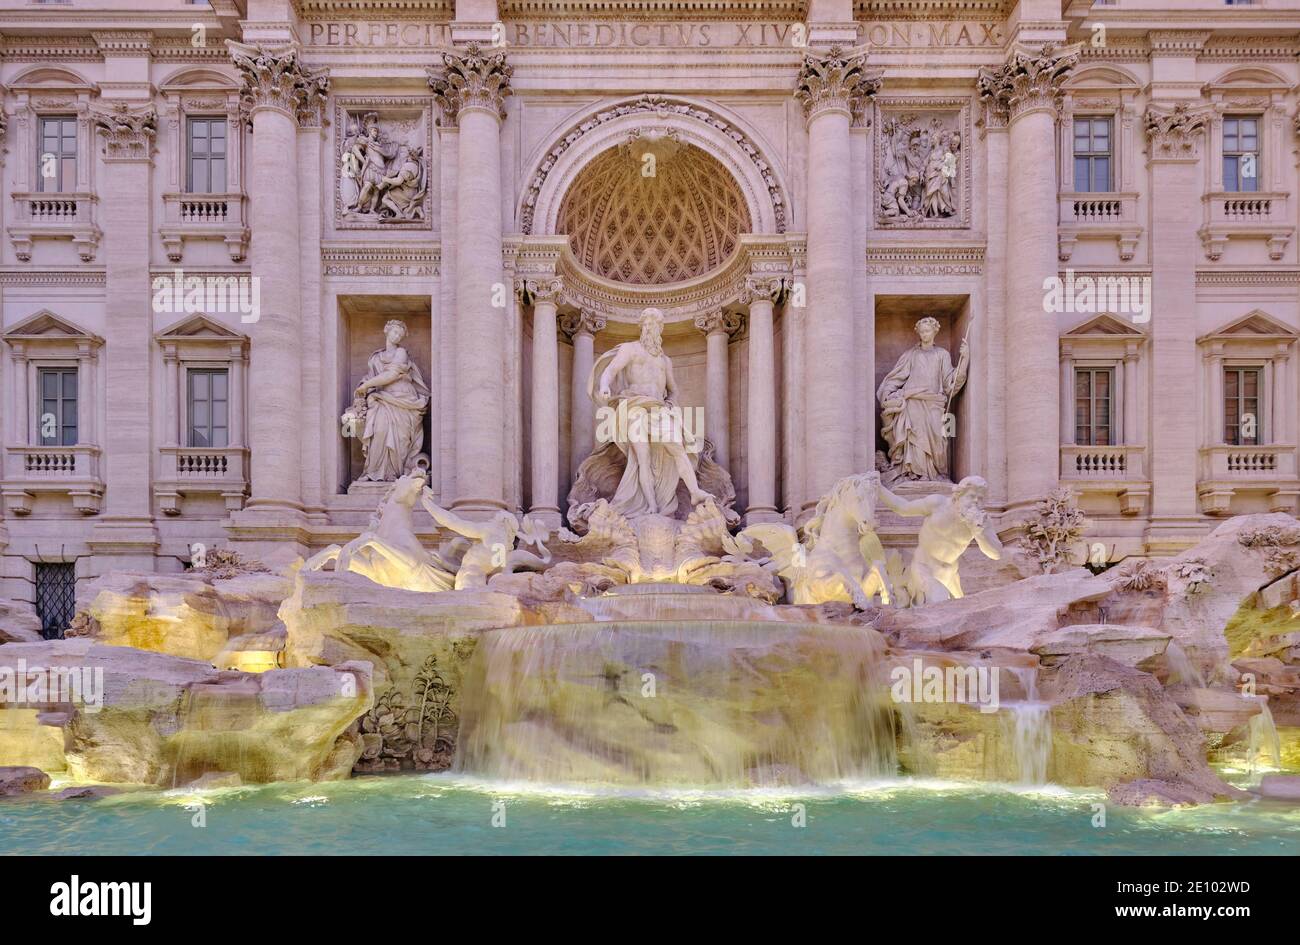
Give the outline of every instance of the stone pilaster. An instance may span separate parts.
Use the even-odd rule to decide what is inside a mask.
[[[853,181],[850,130],[853,114],[863,97],[874,95],[881,82],[880,70],[868,71],[864,55],[832,47],[826,54],[805,54],[794,93],[804,110],[809,138],[808,163],[815,171],[809,175],[807,202],[807,294],[809,310],[806,317],[805,374],[806,449],[815,460],[808,464],[804,495],[795,499],[807,510],[840,478],[855,472],[856,430],[855,376],[857,352],[855,342],[854,269],[865,261],[854,258]]]
[[[151,193],[151,176],[157,117],[152,105],[119,101],[92,109],[91,119],[102,137],[103,180],[99,189],[104,236],[101,257],[105,267],[105,408],[104,511],[95,521],[90,542],[95,553],[113,557],[113,564],[99,567],[153,570],[158,541],[152,513],[153,442],[151,429],[152,297],[147,251],[152,235],[151,201],[143,197]],[[82,391],[83,400],[91,399],[91,391]]]
[[[1147,424],[1152,492],[1148,546],[1154,551],[1179,551],[1193,540],[1198,517],[1197,482],[1200,412],[1186,407],[1202,400],[1196,342],[1195,266],[1201,252],[1197,231],[1201,221],[1202,176],[1199,166],[1201,146],[1209,120],[1210,106],[1152,104],[1145,115],[1152,209],[1150,238],[1152,271],[1151,368],[1151,421]],[[1221,394],[1211,409],[1222,410]]]
[[[502,51],[483,51],[476,43],[461,50],[443,53],[443,68],[429,70],[429,84],[442,110],[442,120],[458,125],[456,311],[457,382],[456,387],[456,510],[486,513],[506,508],[504,472],[505,375],[508,299],[503,287],[501,201],[501,154],[500,131],[511,72]]]
[[[303,375],[298,132],[300,122],[318,121],[323,96],[328,92],[329,80],[323,72],[305,69],[294,46],[253,46],[227,41],[242,82],[241,111],[252,128],[252,152],[248,180],[251,239],[249,257],[251,276],[259,281],[261,313],[250,327],[249,393],[251,472],[251,496],[244,513],[235,517],[243,523],[291,529],[303,522],[301,426],[314,418],[303,402]],[[277,537],[292,541],[296,535],[288,530]]]
[[[571,384],[571,475],[576,479],[579,466],[594,450],[594,405],[588,390],[588,383],[594,364],[594,337],[607,326],[606,317],[589,311],[582,311],[563,317],[561,328],[570,338],[574,349]]]
[[[1060,437],[1058,324],[1055,314],[1044,311],[1044,285],[1058,275],[1055,155],[1056,124],[1061,85],[1079,59],[1078,49],[1059,50],[1047,44],[1038,50],[1017,46],[1004,66],[980,73],[979,88],[986,105],[986,118],[996,124],[1005,119],[1009,126],[1007,154],[1008,219],[1006,224],[1005,285],[1006,361],[1017,366],[1007,374],[1005,418],[1008,506],[1023,510],[1055,488],[1059,480]]]
[[[781,520],[776,505],[777,429],[775,344],[774,337],[774,306],[782,288],[782,279],[771,276],[750,276],[740,301],[748,306],[749,316],[748,336],[747,447],[748,493],[746,523]]]
[[[531,514],[553,528],[560,524],[559,497],[559,381],[557,323],[557,309],[563,290],[562,280],[555,278],[526,285],[533,305],[531,415]]]
[[[714,444],[714,460],[730,472],[729,385],[729,343],[731,336],[740,329],[742,323],[739,315],[720,309],[697,315],[693,323],[706,337],[706,385],[705,436]]]

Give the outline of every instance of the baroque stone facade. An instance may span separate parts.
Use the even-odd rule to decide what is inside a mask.
[[[567,3],[553,5],[496,0],[215,2],[188,10],[194,33],[179,38],[173,12],[99,2],[93,17],[0,0],[0,133],[3,137],[0,279],[3,475],[0,481],[0,596],[35,602],[59,564],[83,580],[118,568],[179,571],[202,550],[230,544],[268,560],[310,555],[360,535],[392,478],[417,458],[439,504],[470,521],[506,508],[560,525],[582,462],[600,448],[587,380],[604,352],[637,338],[642,311],[659,308],[681,407],[701,410],[708,462],[729,474],[746,525],[802,522],[834,483],[912,454],[913,417],[933,443],[898,488],[931,495],[970,475],[985,479],[990,517],[1005,540],[1060,485],[1074,490],[1106,555],[1179,551],[1231,513],[1298,510],[1300,263],[1295,242],[1300,13],[1190,3],[1174,30],[1123,4],[837,0],[758,4]],[[889,398],[931,397],[934,408],[883,407],[876,392],[916,343],[915,325],[928,316],[952,365],[968,350],[962,382],[923,391],[889,385]],[[397,448],[345,422],[359,385],[370,396],[397,383],[416,390]],[[914,544],[917,526],[885,515],[878,531],[887,545]],[[431,543],[438,526],[420,516],[416,530]]]

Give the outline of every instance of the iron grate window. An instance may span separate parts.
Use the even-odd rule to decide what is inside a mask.
[[[47,639],[61,639],[75,614],[75,563],[36,563],[35,571],[36,609],[41,622],[43,635]]]

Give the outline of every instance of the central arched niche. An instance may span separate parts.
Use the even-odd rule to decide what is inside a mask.
[[[588,271],[609,281],[638,285],[666,285],[691,280],[719,268],[736,250],[741,234],[752,231],[749,209],[736,180],[716,158],[699,147],[682,142],[673,134],[634,137],[600,153],[581,169],[563,196],[556,232],[567,235],[575,260]]]

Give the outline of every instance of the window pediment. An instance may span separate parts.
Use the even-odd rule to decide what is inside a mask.
[[[95,347],[103,345],[103,339],[71,321],[48,310],[41,310],[27,317],[5,331],[1,337],[11,345],[22,343],[44,342],[87,343]]]
[[[1233,341],[1256,341],[1277,340],[1294,341],[1297,336],[1296,330],[1279,321],[1264,311],[1257,309],[1198,339],[1198,343]]]

